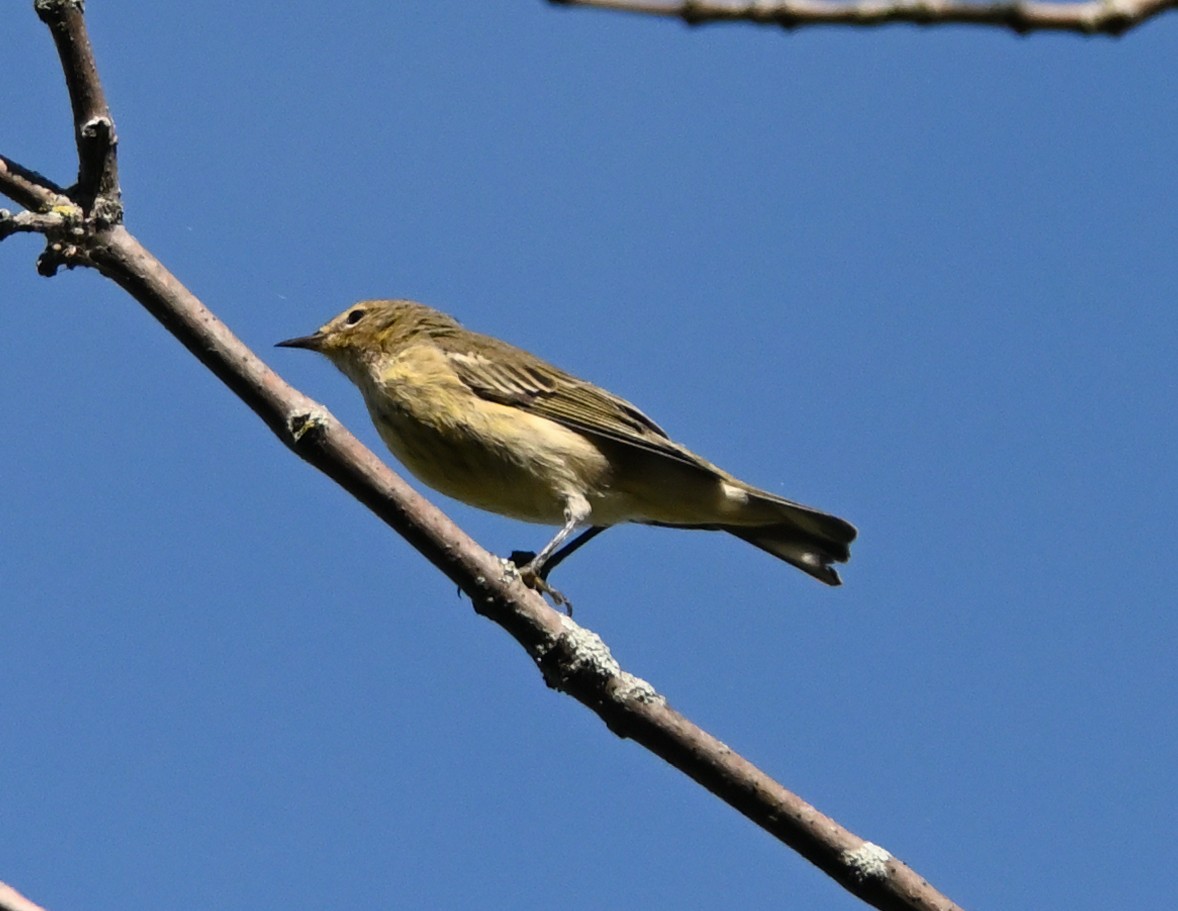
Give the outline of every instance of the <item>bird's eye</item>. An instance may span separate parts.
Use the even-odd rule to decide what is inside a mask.
[[[348,313],[346,320],[347,325],[354,325],[360,321],[365,316],[366,312],[363,308],[357,308]]]

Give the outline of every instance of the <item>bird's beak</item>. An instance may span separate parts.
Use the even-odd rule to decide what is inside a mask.
[[[302,348],[314,351],[320,350],[324,337],[322,332],[317,332],[308,336],[292,338],[278,342],[275,346],[280,347]]]

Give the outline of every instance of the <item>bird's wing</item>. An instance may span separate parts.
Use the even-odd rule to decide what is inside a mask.
[[[604,438],[623,445],[634,446],[697,468],[712,470],[712,466],[675,444],[661,427],[630,403],[592,384],[582,381],[527,352],[485,335],[480,340],[480,351],[471,350],[456,339],[439,340],[459,378],[477,395],[487,400],[515,407],[590,436]]]

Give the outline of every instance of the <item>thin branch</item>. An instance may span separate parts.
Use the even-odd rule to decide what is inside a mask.
[[[16,233],[35,233],[48,236],[57,232],[63,228],[67,221],[63,215],[57,212],[44,214],[29,212],[24,212],[13,214],[5,210],[0,209],[0,241]]]
[[[569,694],[598,714],[614,733],[643,744],[821,868],[851,892],[880,909],[960,911],[906,865],[831,820],[672,709],[650,685],[621,670],[600,638],[555,610],[521,583],[511,567],[481,548],[354,437],[325,408],[289,385],[265,364],[119,223],[102,215],[107,206],[117,206],[119,188],[104,181],[113,176],[113,119],[110,124],[106,166],[89,209],[81,205],[83,186],[65,192],[77,205],[44,202],[55,192],[31,172],[2,159],[0,189],[21,202],[34,201],[40,211],[3,216],[0,232],[34,231],[44,234],[50,243],[37,268],[50,275],[60,266],[91,266],[121,286],[254,411],[293,452],[328,475],[406,539],[470,597],[475,610],[501,626],[520,643],[542,671],[549,686]],[[79,4],[66,0],[37,0],[39,14],[51,7],[62,15],[47,19],[60,48],[86,48],[86,53],[62,54],[64,68],[90,52]],[[91,59],[87,93],[71,95],[76,123],[102,95]],[[94,150],[79,140],[80,158]],[[13,905],[14,911],[32,911],[27,906]]]
[[[45,911],[45,909],[26,898],[16,890],[0,881],[0,911]]]
[[[12,199],[27,209],[37,212],[48,211],[51,207],[70,203],[65,190],[40,174],[22,166],[8,158],[0,155],[0,192]]]
[[[17,233],[35,233],[45,236],[47,243],[37,262],[38,273],[50,277],[62,266],[71,267],[86,263],[85,251],[77,243],[85,238],[88,230],[82,209],[71,200],[65,191],[35,172],[23,167],[0,155],[0,191],[31,210],[14,214],[0,208],[0,241]]]
[[[719,0],[549,0],[553,5],[589,7],[675,18],[692,25],[726,22],[748,22],[791,29],[815,25],[876,26],[900,22],[924,25],[960,24],[1008,28],[1020,34],[1036,31],[1065,31],[1086,34],[1119,35],[1168,10],[1178,7],[1178,0],[1083,0],[1079,2],[1039,2],[1032,0],[987,3],[956,0],[751,0],[744,2]]]
[[[84,211],[110,224],[118,223],[122,215],[117,166],[117,135],[98,72],[84,19],[83,0],[35,0],[34,6],[38,15],[49,28],[58,52],[70,97],[79,162],[78,180],[73,196]]]

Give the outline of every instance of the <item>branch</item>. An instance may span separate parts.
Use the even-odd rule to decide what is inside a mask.
[[[0,881],[0,911],[45,911],[45,909],[26,898],[16,890]]]
[[[37,173],[23,167],[0,155],[0,191],[31,210],[14,214],[0,208],[0,241],[18,233],[37,233],[46,237],[48,245],[37,261],[38,273],[48,276],[53,275],[61,265],[71,267],[85,261],[84,251],[74,242],[83,238],[86,233],[85,220],[81,208],[74,203],[65,191]]]
[[[1085,0],[1078,2],[1038,2],[1031,0],[986,3],[957,0],[792,0],[750,0],[743,2],[720,0],[548,0],[552,5],[590,7],[682,19],[688,25],[743,21],[792,29],[814,25],[875,26],[901,22],[923,25],[959,24],[1004,27],[1021,34],[1036,31],[1063,31],[1117,36],[1168,10],[1178,7],[1178,0]]]
[[[27,208],[37,212],[48,211],[52,206],[70,204],[65,190],[38,173],[22,166],[8,158],[0,155],[0,192]]]
[[[834,822],[675,711],[649,684],[621,670],[602,640],[552,608],[519,580],[511,567],[485,551],[367,449],[323,407],[286,383],[246,346],[110,214],[119,210],[114,154],[114,129],[90,54],[80,4],[70,0],[37,0],[37,9],[53,31],[68,79],[81,79],[70,91],[76,125],[103,121],[109,126],[89,136],[78,130],[79,186],[62,192],[31,171],[0,158],[0,190],[37,211],[0,215],[0,240],[17,231],[42,233],[50,243],[37,268],[49,276],[61,265],[92,267],[122,287],[253,410],[294,453],[324,472],[413,545],[471,598],[475,611],[501,626],[524,647],[551,687],[567,693],[597,713],[614,733],[641,743],[804,856],[857,896],[881,909],[960,910],[902,862]],[[34,911],[15,893],[0,891],[0,911]]]
[[[35,0],[34,7],[41,20],[48,26],[56,46],[66,81],[72,108],[79,169],[74,198],[87,214],[91,213],[112,225],[122,218],[116,154],[117,140],[113,118],[108,107],[84,21],[83,0]]]

